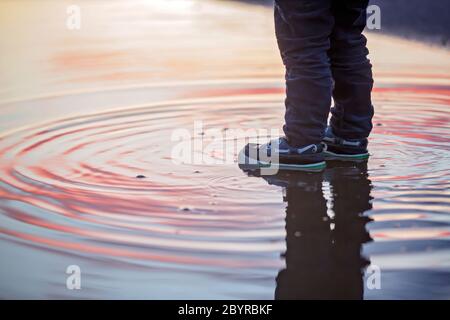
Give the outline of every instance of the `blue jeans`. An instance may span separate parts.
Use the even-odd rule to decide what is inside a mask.
[[[366,11],[369,0],[275,0],[275,23],[277,40],[283,62],[286,68],[286,106],[284,131],[290,145],[297,147],[321,142],[327,123],[332,97],[334,101],[330,123],[336,136],[348,139],[360,139],[368,137],[372,129],[373,106],[371,100],[371,93],[373,85],[372,68],[367,56],[366,38],[361,34],[366,24]]]

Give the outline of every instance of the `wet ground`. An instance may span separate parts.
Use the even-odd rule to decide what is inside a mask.
[[[449,199],[450,129],[450,52],[378,34],[369,34],[369,44],[377,83],[373,95],[376,112],[370,146],[371,157],[367,164],[331,163],[321,174],[285,173],[263,177],[257,172],[244,172],[235,164],[173,164],[172,153],[175,143],[170,138],[176,128],[194,132],[194,122],[201,120],[205,128],[219,128],[227,142],[227,132],[234,129],[281,128],[283,112],[283,72],[273,35],[272,14],[269,8],[218,1],[88,1],[82,2],[82,29],[74,32],[65,27],[67,1],[3,1],[0,5],[2,47],[0,84],[0,297],[5,298],[207,298],[265,299],[282,298],[450,298],[450,220]],[[68,265],[79,265],[82,272],[82,290],[66,290],[66,269]],[[202,151],[215,160],[233,151],[214,148]],[[205,142],[214,139],[200,131]],[[373,277],[379,271],[378,283]]]

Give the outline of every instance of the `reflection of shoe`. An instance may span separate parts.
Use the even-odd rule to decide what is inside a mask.
[[[239,158],[239,164],[241,168],[247,167],[250,168],[267,167],[276,168],[282,170],[320,171],[324,169],[326,165],[323,152],[324,146],[323,144],[312,144],[299,148],[291,147],[288,143],[286,139],[284,137],[273,140],[266,144],[261,145],[257,144],[247,144],[241,152]]]
[[[266,175],[262,174],[260,170],[244,170],[246,174],[250,177],[258,177],[264,179],[269,185],[273,185],[284,188],[302,188],[309,191],[316,191],[321,190],[324,173],[316,173],[301,171],[293,171],[281,170],[277,173],[273,175]],[[329,169],[327,168],[325,172]]]
[[[339,182],[344,181],[354,180],[358,181],[367,176],[367,161],[362,161],[358,162],[352,161],[332,161],[328,162],[325,170],[319,174],[320,173],[315,173],[300,171],[285,171],[281,170],[277,173],[273,175],[264,175],[259,168],[248,168],[244,166],[240,166],[243,171],[250,177],[258,177],[262,178],[270,185],[275,185],[281,187],[302,187],[310,189],[313,186],[318,185],[322,186],[322,181],[335,181]],[[343,182],[344,185],[347,182]]]
[[[369,154],[367,149],[368,141],[367,139],[343,139],[335,135],[332,130],[331,127],[327,127],[323,141],[326,145],[326,150],[324,150],[325,158],[327,160],[364,160],[368,158]]]

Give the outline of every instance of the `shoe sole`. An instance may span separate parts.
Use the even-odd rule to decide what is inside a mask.
[[[360,161],[367,160],[369,157],[369,153],[351,155],[349,154],[340,154],[334,153],[330,151],[324,151],[325,159],[327,160],[331,160],[350,161]]]
[[[280,163],[282,164],[269,163],[262,161],[258,161],[255,163],[250,164],[249,162],[254,162],[255,160],[245,156],[245,163],[239,162],[239,167],[247,169],[270,168],[280,170],[304,171],[311,172],[319,172],[323,171],[326,167],[326,162],[324,161],[316,163],[310,164],[286,164]]]

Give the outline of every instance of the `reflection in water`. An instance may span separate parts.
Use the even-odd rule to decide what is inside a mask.
[[[268,183],[284,187],[285,191],[284,200],[287,204],[286,211],[286,251],[285,255],[286,267],[278,273],[275,299],[363,299],[363,279],[364,269],[370,262],[362,254],[362,245],[372,240],[365,226],[371,219],[362,214],[371,208],[371,182],[368,177],[366,162],[357,164],[347,163],[339,163],[329,164],[327,170],[320,174],[280,171],[276,176],[262,176]],[[248,175],[258,175],[259,172],[250,171]]]
[[[373,264],[382,268],[382,290],[365,290],[363,298],[430,298],[447,299],[450,295],[450,173],[450,65],[449,52],[375,34],[368,35],[376,81],[373,97],[377,111],[370,146],[369,174],[373,189],[365,176],[354,175],[351,168],[331,168],[315,182],[319,187],[316,193],[294,185],[310,180],[294,179],[288,191],[288,259],[279,257],[286,250],[285,205],[281,200],[281,188],[257,177],[248,177],[235,165],[174,165],[170,156],[175,143],[170,138],[175,128],[192,131],[194,121],[202,120],[205,128],[215,128],[228,133],[234,130],[281,129],[284,93],[283,71],[273,33],[272,8],[225,1],[189,0],[190,6],[160,1],[83,1],[83,16],[83,29],[69,33],[60,14],[65,12],[66,1],[46,0],[38,1],[0,1],[0,31],[2,41],[0,107],[0,298],[22,298],[251,299],[273,299],[278,271],[288,265],[278,278],[277,297],[300,296],[299,292],[286,293],[285,282],[300,283],[288,289],[312,287],[323,295],[344,277],[346,291],[366,263],[358,258],[364,236],[364,219],[356,217],[369,208],[369,191],[375,199],[371,211],[363,213],[375,221],[366,225],[374,241],[362,248]],[[84,275],[81,291],[67,291],[64,278],[67,265],[79,264]],[[225,150],[203,150],[208,157],[221,158]],[[214,136],[203,135],[204,142],[214,141]],[[348,200],[352,192],[362,198]],[[326,211],[331,220],[322,221]],[[237,145],[231,156],[244,145]],[[318,207],[308,211],[315,201]],[[305,262],[318,262],[310,267]]]

